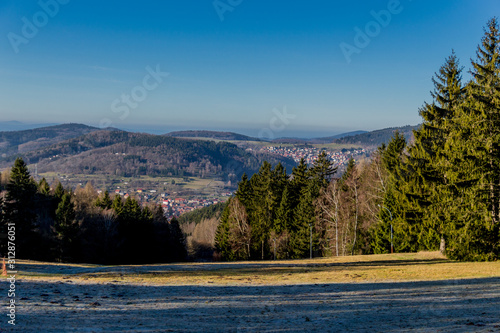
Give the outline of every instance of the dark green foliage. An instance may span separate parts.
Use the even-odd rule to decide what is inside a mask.
[[[109,195],[109,192],[106,190],[103,195],[102,198],[100,197],[97,198],[95,203],[96,205],[97,206],[103,209],[111,209],[113,203]]]
[[[215,246],[216,250],[223,259],[231,261],[235,259],[234,251],[231,247],[229,240],[230,233],[229,222],[228,224],[230,214],[229,209],[229,205],[226,205],[222,212],[219,224],[217,228],[215,239]]]
[[[173,219],[169,222],[170,232],[170,236],[168,245],[170,250],[170,257],[171,261],[181,261],[187,259],[186,242],[185,237],[180,228],[179,221],[175,218],[171,218]]]
[[[477,50],[477,59],[471,63],[473,68],[471,72],[473,79],[467,86],[467,94],[464,103],[458,108],[457,113],[447,145],[450,163],[448,165],[451,191],[455,205],[453,220],[457,221],[451,227],[449,243],[447,250],[448,255],[453,258],[467,260],[491,260],[500,257],[499,233],[500,223],[500,105],[500,36],[498,22],[495,18],[488,22],[483,39]]]
[[[184,214],[177,218],[178,222],[182,225],[188,223],[193,222],[197,224],[204,220],[213,218],[214,217],[218,217],[224,209],[227,203],[217,203],[219,204],[212,205],[191,211]]]
[[[279,163],[274,168],[267,162],[263,163],[258,173],[253,175],[249,181],[244,174],[236,192],[236,196],[226,207],[222,214],[216,235],[216,248],[222,259],[229,260],[247,259],[249,251],[251,259],[271,259],[274,255],[274,245],[276,244],[278,258],[303,258],[309,256],[310,226],[314,228],[314,244],[316,249],[317,245],[316,222],[313,202],[319,195],[321,190],[327,186],[336,169],[332,168],[332,164],[323,152],[310,169],[303,160],[293,170],[290,178],[286,173],[286,169]]]
[[[50,194],[50,187],[45,178],[42,178],[38,185],[39,192],[44,195],[47,196]]]
[[[54,192],[54,196],[58,199],[61,200],[64,193],[65,192],[63,187],[61,183],[59,181],[56,187]]]
[[[0,195],[0,220],[1,232],[6,233],[8,223],[16,227],[16,257],[21,258],[70,262],[83,262],[107,264],[133,264],[186,260],[185,240],[177,221],[167,221],[160,206],[155,205],[150,207],[143,207],[135,200],[129,197],[124,203],[118,194],[112,201],[106,191],[100,198],[89,183],[84,189],[80,189],[75,192],[63,189],[62,185],[58,183],[53,194],[44,178],[38,184],[30,177],[27,167],[22,159],[18,159],[12,169],[9,182],[6,188],[5,202]],[[0,251],[6,254],[6,242],[2,240]]]
[[[117,216],[119,216],[122,214],[123,208],[123,202],[121,196],[117,195],[115,195],[114,199],[113,199],[111,207]]]
[[[65,193],[62,197],[61,201],[58,205],[56,212],[56,218],[53,230],[54,228],[55,237],[58,242],[58,254],[57,259],[60,261],[69,261],[74,258],[75,252],[77,246],[76,242],[79,231],[79,226],[75,219],[76,215],[74,205],[71,201],[71,196],[69,193]]]
[[[30,175],[27,166],[22,159],[16,159],[15,163],[11,170],[10,180],[6,187],[7,193],[4,205],[4,223],[2,227],[4,233],[8,224],[15,225],[16,233],[16,256],[19,258],[26,258],[31,257],[37,252],[35,248],[38,243],[37,236],[35,232],[36,224],[36,205],[37,185]],[[1,251],[6,254],[5,249]]]
[[[462,260],[492,260],[500,258],[500,51],[500,36],[497,18],[488,22],[482,42],[477,51],[477,59],[472,62],[472,80],[464,86],[461,81],[462,70],[454,53],[446,61],[434,78],[433,102],[425,104],[420,111],[424,123],[414,133],[415,140],[405,148],[404,142],[395,137],[383,154],[384,165],[390,176],[383,203],[393,214],[394,238],[396,251],[441,250],[451,258]],[[386,252],[388,223],[387,215],[382,209],[379,214],[381,222],[372,235],[372,246],[375,252]]]

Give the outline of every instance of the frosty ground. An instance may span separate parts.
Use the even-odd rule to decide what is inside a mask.
[[[7,324],[6,309],[0,327],[1,331],[38,332],[316,332],[405,332],[500,332],[500,263],[467,264],[451,262],[435,255],[421,255],[358,257],[347,259],[335,259],[295,261],[163,265],[129,266],[57,265],[43,263],[23,262],[20,266],[16,297],[16,327]],[[460,278],[446,278],[450,275],[458,276],[459,271],[464,272]]]

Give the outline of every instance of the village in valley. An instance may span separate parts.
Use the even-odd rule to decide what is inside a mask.
[[[111,196],[118,195],[125,199],[131,197],[143,203],[155,203],[161,205],[167,218],[178,217],[188,212],[227,201],[235,192],[234,186],[229,182],[225,183],[221,182],[210,182],[213,186],[207,186],[197,191],[185,187],[193,180],[189,178],[186,178],[177,183],[177,188],[173,189],[171,184],[176,182],[171,180],[166,182],[157,181],[143,182],[141,186],[134,187],[134,180],[128,182],[121,178],[120,183],[112,186],[106,186]],[[287,145],[289,146],[268,146],[260,148],[260,150],[269,153],[292,159],[297,163],[303,158],[307,165],[312,165],[322,151],[325,151],[328,157],[332,162],[334,167],[342,167],[346,165],[351,158],[358,160],[369,156],[371,150],[367,148],[333,149],[329,149],[314,147]],[[71,178],[75,181],[77,177],[60,176],[60,181],[66,184],[72,184]],[[102,187],[92,181],[95,188],[102,188]],[[97,192],[100,195],[105,191],[102,189],[98,189]],[[81,182],[76,185],[84,186],[86,182]]]
[[[312,147],[279,146],[269,146],[262,148],[262,150],[279,155],[284,157],[291,158],[297,163],[303,158],[308,165],[312,165],[322,151],[325,151],[329,159],[333,162],[333,166],[338,167],[347,163],[351,157],[352,158],[356,159],[364,155],[369,157],[369,151],[364,148],[357,148],[337,150],[331,150]]]

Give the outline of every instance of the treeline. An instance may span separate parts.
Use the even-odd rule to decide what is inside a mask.
[[[235,197],[231,199],[222,214],[215,238],[216,249],[222,258],[228,260],[257,259],[269,259],[273,257],[276,244],[276,258],[303,258],[309,251],[309,245],[310,227],[315,223],[315,219],[313,203],[327,186],[335,170],[324,151],[310,169],[302,159],[298,166],[293,169],[291,176],[287,175],[285,168],[280,163],[273,169],[270,163],[264,162],[259,171],[249,179],[244,175],[239,185]]]
[[[393,141],[394,164],[389,167],[390,175],[387,191],[384,196],[384,203],[393,213],[394,223],[399,230],[400,245],[403,250],[412,251],[420,249],[441,249],[451,258],[467,260],[498,260],[500,253],[500,39],[498,20],[494,18],[488,22],[484,36],[476,51],[477,58],[471,62],[471,80],[463,83],[462,74],[463,70],[454,52],[446,61],[433,78],[434,87],[432,103],[427,103],[419,110],[424,123],[415,134],[415,141],[407,145],[402,137],[396,136]]]
[[[352,158],[341,178],[333,178],[337,170],[333,168],[325,153],[321,154],[312,166],[308,167],[303,159],[292,171],[291,175],[287,175],[283,167],[279,164],[272,170],[270,163],[263,163],[259,173],[252,176],[249,181],[244,175],[235,195],[228,203],[222,214],[215,239],[216,249],[223,260],[264,259],[272,259],[276,255],[277,259],[292,259],[309,257],[312,243],[313,256],[348,255],[366,253],[373,253],[373,243],[377,237],[376,226],[379,220],[379,206],[383,197],[383,186],[388,176],[382,164],[389,154],[382,147],[370,162],[356,164]],[[388,252],[388,247],[380,252]]]
[[[222,258],[228,260],[272,258],[276,247],[276,258],[303,258],[308,256],[310,237],[312,232],[312,245],[315,255],[346,255],[390,252],[392,240],[396,252],[413,252],[423,250],[440,250],[450,258],[461,260],[497,260],[500,255],[500,38],[498,22],[496,17],[488,22],[483,39],[477,50],[477,59],[472,61],[471,81],[462,82],[463,67],[453,52],[433,78],[432,102],[424,104],[419,112],[423,119],[422,125],[413,131],[414,140],[408,143],[403,134],[396,132],[389,143],[380,147],[369,162],[357,165],[351,160],[342,178],[330,179],[334,171],[322,155],[310,169],[302,161],[289,177],[279,163],[273,170],[269,163],[264,163],[259,172],[249,180],[244,176],[234,197],[223,212],[216,236],[216,247]]]
[[[185,239],[176,220],[167,221],[160,206],[152,205],[143,207],[135,200],[129,197],[124,201],[118,194],[112,199],[106,191],[99,196],[93,187],[89,184],[74,191],[65,189],[59,182],[51,188],[44,178],[38,184],[30,175],[26,165],[22,159],[17,159],[8,176],[1,179],[8,179],[0,199],[0,233],[4,235],[15,226],[15,258],[65,262],[80,262],[104,264],[134,264],[181,261],[186,259]],[[1,256],[8,256],[8,243],[4,239],[0,244]]]

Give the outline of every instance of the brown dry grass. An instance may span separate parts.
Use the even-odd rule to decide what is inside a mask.
[[[90,272],[66,275],[53,273],[48,269],[46,273],[30,273],[29,265],[42,263],[22,262],[27,270],[19,272],[19,277],[28,280],[51,280],[70,279],[76,282],[103,283],[111,282],[140,283],[167,285],[278,285],[322,283],[382,282],[393,281],[417,281],[495,277],[500,277],[500,262],[459,262],[448,260],[437,252],[418,252],[420,253],[400,254],[372,255],[345,257],[323,258],[308,260],[264,261],[225,263],[206,263],[136,266],[115,266],[106,272],[92,271],[93,265],[64,265],[79,268],[89,268]],[[56,267],[64,264],[43,263]]]

